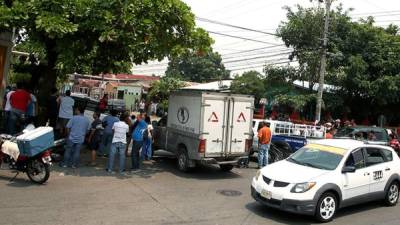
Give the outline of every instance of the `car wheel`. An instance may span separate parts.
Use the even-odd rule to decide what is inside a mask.
[[[396,182],[392,182],[389,187],[387,191],[386,190],[385,200],[385,204],[388,206],[395,206],[397,204],[399,197],[399,184]]]
[[[319,222],[328,222],[332,220],[336,212],[338,204],[336,196],[332,193],[327,192],[329,193],[324,193],[320,198],[317,204],[316,210],[315,217]]]
[[[183,172],[188,172],[190,167],[189,166],[189,159],[186,150],[187,149],[181,148],[178,153],[177,159],[178,161],[178,169]]]

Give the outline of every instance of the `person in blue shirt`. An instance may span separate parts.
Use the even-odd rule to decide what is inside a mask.
[[[142,148],[144,140],[144,136],[147,136],[147,129],[148,125],[147,124],[144,120],[141,115],[138,115],[137,119],[134,125],[133,124],[132,139],[133,143],[132,144],[132,151],[131,155],[132,163],[132,170],[134,171],[140,169],[140,149]]]
[[[112,130],[114,123],[119,122],[119,118],[117,116],[117,111],[115,110],[111,110],[110,113],[111,115],[106,116],[102,121],[103,127],[104,127],[102,140],[99,151],[98,156],[107,156],[109,153],[111,146],[113,135],[113,130]]]
[[[80,153],[81,147],[84,141],[86,134],[90,129],[90,123],[89,119],[84,116],[84,108],[78,106],[75,110],[75,115],[69,121],[66,126],[68,133],[68,137],[66,143],[66,149],[64,153],[64,159],[61,165],[63,167],[67,167],[69,166],[76,169],[79,165]]]

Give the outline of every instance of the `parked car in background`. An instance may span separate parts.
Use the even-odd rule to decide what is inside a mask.
[[[385,145],[389,145],[390,139],[389,140],[389,135],[387,129],[381,127],[361,126],[355,126],[353,127],[346,127],[339,129],[335,135],[334,134],[334,138],[338,139],[339,138],[347,138],[359,140],[363,141],[367,141],[372,144]]]

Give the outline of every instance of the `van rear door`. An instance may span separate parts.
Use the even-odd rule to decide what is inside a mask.
[[[226,120],[225,116],[226,106],[226,101],[224,97],[217,97],[213,98],[205,98],[203,102],[203,134],[202,136],[206,143],[205,157],[220,156],[224,156],[225,139],[224,137],[225,135]]]
[[[253,111],[253,103],[247,99],[243,98],[235,97],[231,97],[229,103],[229,119],[228,130],[226,139],[227,139],[226,151],[227,155],[233,155],[242,154],[246,152],[246,140],[251,138],[252,121]]]

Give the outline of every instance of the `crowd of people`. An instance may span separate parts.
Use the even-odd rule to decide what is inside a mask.
[[[66,127],[69,132],[66,143],[66,150],[64,154],[64,159],[60,166],[65,167],[77,168],[79,165],[79,159],[80,151],[85,140],[91,152],[91,158],[87,165],[90,166],[97,166],[96,160],[97,156],[104,157],[108,157],[108,161],[106,171],[110,173],[114,173],[114,162],[117,155],[119,160],[119,165],[118,169],[121,174],[125,173],[126,169],[125,162],[129,154],[128,147],[132,141],[131,158],[131,170],[136,171],[140,169],[142,160],[151,160],[152,154],[152,145],[153,129],[150,117],[143,113],[138,114],[137,116],[126,113],[122,113],[118,115],[117,111],[113,110],[102,120],[100,120],[100,112],[93,113],[93,121],[90,125],[89,119],[85,117],[83,108],[77,107],[75,110],[75,115],[67,122]]]
[[[84,114],[84,108],[76,104],[74,100],[71,96],[71,92],[67,90],[64,95],[59,95],[57,89],[53,88],[50,95],[47,100],[46,109],[46,117],[47,125],[53,127],[57,138],[65,138],[66,142],[64,156],[60,166],[65,167],[77,168],[80,164],[80,153],[83,145],[86,143],[88,148],[91,152],[90,161],[86,164],[89,166],[97,166],[96,157],[108,157],[107,166],[106,170],[110,173],[114,173],[114,162],[116,155],[119,156],[119,172],[123,174],[126,170],[125,165],[126,158],[130,153],[131,157],[131,169],[134,171],[140,169],[142,160],[151,160],[152,156],[153,129],[150,117],[146,115],[144,107],[137,116],[128,114],[128,112],[120,113],[115,110],[110,110],[109,115],[105,116],[101,121],[100,117],[101,113],[106,111],[108,96],[105,94],[99,103],[97,111],[93,113],[93,123]],[[23,83],[18,83],[16,88],[7,87],[7,91],[4,97],[3,109],[5,113],[5,117],[3,122],[6,134],[16,135],[29,126],[35,127],[38,110],[38,102],[36,97],[32,91],[29,91]],[[132,141],[132,147],[131,152],[127,151]]]

